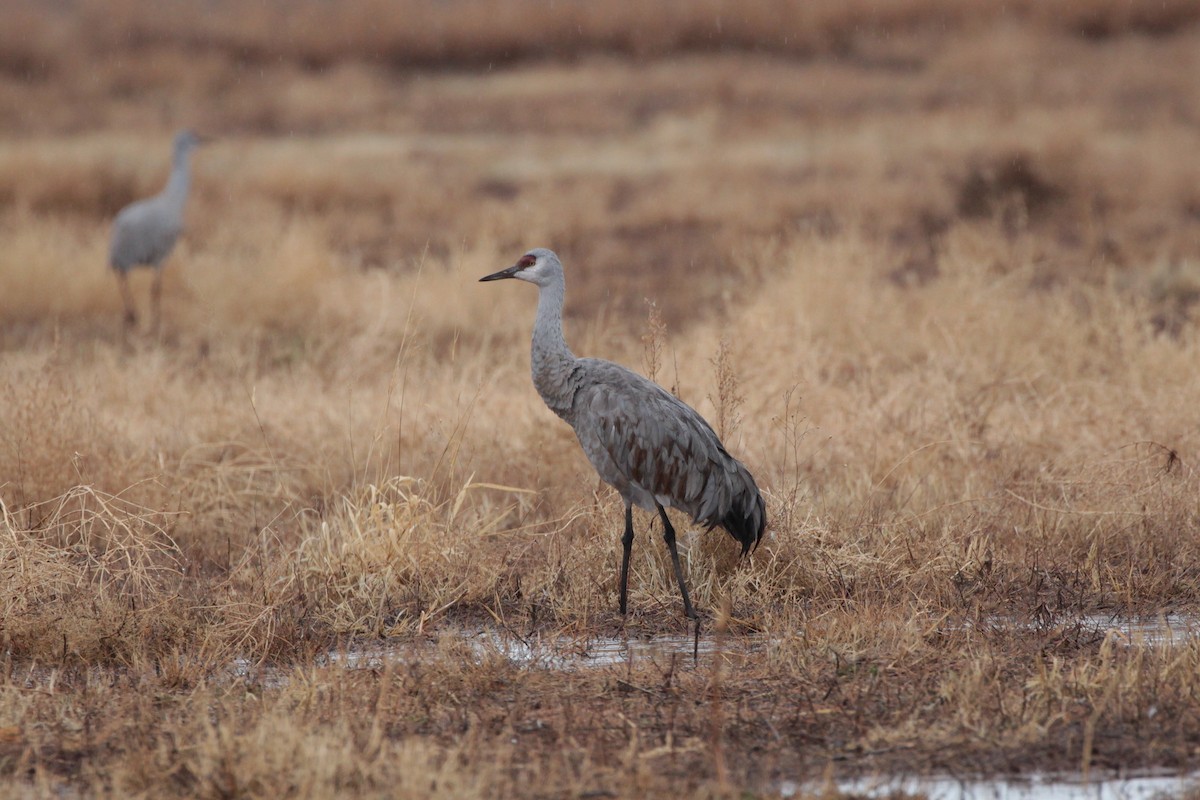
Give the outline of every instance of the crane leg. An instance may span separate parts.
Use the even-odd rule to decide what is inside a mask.
[[[664,538],[670,554],[674,570],[682,597],[686,616],[691,619],[698,619],[691,604],[685,583],[676,545],[676,537],[674,529],[662,505],[656,503],[664,528]]]
[[[118,269],[116,273],[118,281],[118,286],[125,309],[124,321],[127,326],[131,328],[136,325],[137,319],[134,303],[128,280],[128,271]]]
[[[626,509],[624,534],[622,538],[623,556],[620,577],[619,600],[620,614],[625,615],[627,611],[627,589],[628,575],[632,544],[634,539],[634,534],[632,522],[632,506],[627,504]]]
[[[154,269],[154,275],[151,287],[152,323],[151,322],[152,331],[157,333],[159,329],[161,320],[161,302],[163,271],[161,267]]]

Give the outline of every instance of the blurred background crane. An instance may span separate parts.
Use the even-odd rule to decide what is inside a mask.
[[[183,226],[183,215],[191,183],[190,168],[191,153],[203,141],[194,132],[185,129],[180,131],[174,138],[172,170],[165,187],[159,194],[130,204],[120,211],[114,221],[109,256],[110,265],[117,275],[119,288],[125,308],[125,321],[130,328],[136,324],[137,315],[128,280],[129,270],[138,267],[154,268],[151,296],[152,329],[157,330],[161,319],[162,267],[173,249]]]

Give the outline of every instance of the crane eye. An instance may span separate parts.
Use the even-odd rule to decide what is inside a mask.
[[[536,259],[532,256],[527,254],[522,257],[518,262],[518,268],[524,269],[532,266],[536,263]]]

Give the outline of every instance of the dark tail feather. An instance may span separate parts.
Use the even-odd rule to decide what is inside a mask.
[[[698,515],[691,508],[695,521],[707,525],[708,531],[719,524],[742,546],[741,553],[742,557],[757,548],[764,534],[767,523],[765,504],[753,478],[741,463],[729,458],[733,462],[732,475],[727,486],[732,497],[728,508],[721,517],[719,507],[707,516]]]
[[[742,545],[741,556],[757,548],[763,536],[767,521],[764,501],[752,476],[742,465],[738,464],[734,495],[728,511],[716,522]]]
[[[742,546],[741,555],[745,555],[757,547],[761,540],[766,526],[765,504],[760,494],[755,487],[752,491],[740,496],[719,524],[729,532]]]

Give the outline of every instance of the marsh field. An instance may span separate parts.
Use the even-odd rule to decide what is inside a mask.
[[[834,779],[867,775],[1189,772],[1200,766],[1200,442],[1200,7],[1182,0],[805,2],[588,3],[542,0],[199,2],[7,0],[0,19],[0,797],[775,797],[783,793],[837,795]],[[686,574],[704,625],[695,658],[657,522],[638,511],[628,619],[616,610],[623,504],[586,463],[571,430],[542,405],[528,377],[534,287],[477,281],[537,245],[556,249],[567,268],[566,337],[576,353],[613,359],[651,376],[699,410],[759,480],[771,519],[767,539],[745,561],[723,531],[700,532],[677,514]],[[126,330],[106,248],[114,213],[163,185],[174,131],[187,125],[215,139],[196,153],[186,232],[166,268],[163,327]],[[1122,635],[1112,624],[1171,619],[1173,636]],[[144,309],[150,275],[137,273],[132,287]]]

